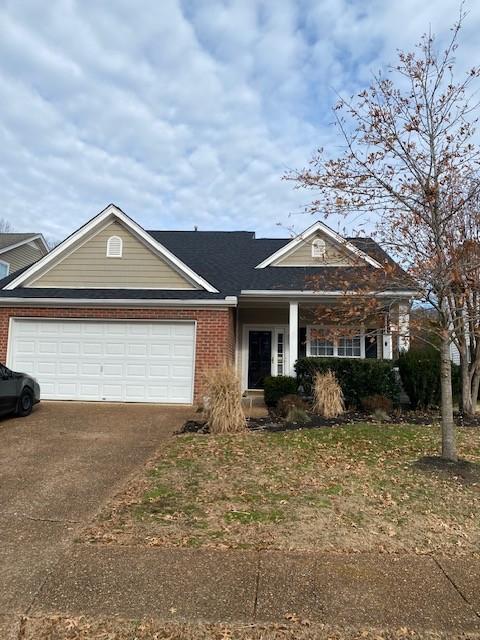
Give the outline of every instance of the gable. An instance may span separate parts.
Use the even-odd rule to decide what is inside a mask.
[[[33,263],[40,259],[46,253],[36,243],[32,242],[33,243],[26,243],[7,251],[3,251],[0,255],[0,260],[8,263],[10,267],[10,274]]]
[[[305,267],[326,266],[352,266],[363,262],[378,268],[382,268],[381,264],[376,260],[322,222],[318,221],[255,266],[256,269],[263,269],[270,266],[300,266]],[[321,242],[324,250],[320,259],[312,254],[312,245],[314,241]]]
[[[30,287],[89,288],[185,289],[199,289],[162,256],[155,253],[132,233],[120,220],[115,220],[87,239],[83,238],[81,243],[73,246],[66,256],[62,258],[41,275],[34,274],[23,286]],[[120,258],[107,257],[107,241],[112,236],[118,236],[123,241],[122,254]]]
[[[271,263],[271,266],[279,267],[308,266],[312,267],[319,266],[355,266],[359,261],[357,257],[352,255],[342,244],[333,241],[320,231],[318,232],[303,239],[287,253]],[[323,258],[316,258],[312,257],[312,242],[317,239],[323,240],[325,244],[325,254]]]

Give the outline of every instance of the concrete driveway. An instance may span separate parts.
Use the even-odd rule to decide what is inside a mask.
[[[75,532],[90,519],[106,499],[119,489],[131,473],[140,468],[161,444],[191,413],[191,408],[153,405],[45,402],[36,407],[31,416],[23,419],[3,419],[0,425],[0,614],[27,612],[36,594],[48,576],[49,571],[75,537]]]

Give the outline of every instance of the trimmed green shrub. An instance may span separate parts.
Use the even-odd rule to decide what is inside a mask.
[[[276,406],[277,402],[284,396],[297,393],[297,382],[296,378],[288,376],[278,376],[274,377],[268,377],[264,379],[264,398],[267,406]]]
[[[309,357],[299,359],[295,366],[299,385],[303,387],[304,393],[308,396],[312,395],[312,386],[316,372],[324,373],[329,370],[334,373],[342,389],[346,406],[361,407],[361,399],[369,396],[380,395],[387,397],[394,403],[398,402],[400,388],[394,367],[393,362],[370,359],[338,358],[320,358]]]
[[[432,347],[422,349],[412,349],[401,354],[398,361],[399,369],[403,387],[409,398],[412,408],[427,408],[435,406],[439,406],[441,397],[440,372],[440,356],[438,351]],[[460,383],[459,366],[452,363],[452,389],[454,396],[458,396],[460,391]]]

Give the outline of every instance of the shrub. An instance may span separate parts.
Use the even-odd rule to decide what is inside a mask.
[[[344,413],[345,409],[342,390],[338,382],[334,373],[329,370],[324,373],[316,372],[314,380],[313,393],[314,400],[313,407],[314,412],[326,418],[334,418]]]
[[[297,390],[297,382],[294,377],[286,376],[277,376],[275,377],[267,377],[264,381],[264,398],[267,406],[276,406],[281,397],[291,394],[296,394]]]
[[[306,410],[300,407],[292,406],[286,416],[286,421],[290,423],[306,424],[312,421]]]
[[[300,358],[296,364],[296,369],[298,381],[307,396],[313,395],[312,388],[315,372],[323,373],[329,370],[335,374],[343,393],[345,402],[349,406],[361,406],[361,398],[376,395],[382,395],[390,399],[394,403],[398,402],[400,390],[393,364],[394,362],[370,359],[336,358]]]
[[[295,394],[290,394],[280,398],[277,404],[277,411],[279,415],[286,418],[291,409],[296,408],[305,411],[308,409],[307,403],[299,396]]]
[[[381,411],[387,414],[391,412],[393,408],[393,403],[391,399],[379,394],[375,394],[361,399],[361,404],[364,410],[368,411],[373,413],[377,411]]]
[[[241,385],[236,371],[234,367],[230,365],[224,365],[208,372],[205,377],[206,396],[205,409],[205,414],[209,428],[211,433],[229,433],[242,431],[246,429],[246,421],[241,402]]]
[[[438,351],[432,347],[422,349],[412,349],[401,354],[398,361],[398,365],[403,387],[409,398],[412,408],[427,408],[440,405],[441,395],[440,368],[440,356]],[[452,363],[452,389],[454,396],[458,396],[460,391],[460,383],[459,366]]]

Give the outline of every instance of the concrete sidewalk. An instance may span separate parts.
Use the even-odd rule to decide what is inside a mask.
[[[397,556],[377,554],[332,554],[196,550],[74,545],[49,576],[27,612],[32,616],[55,614],[134,618],[158,618],[171,621],[246,622],[283,621],[288,614],[315,622],[341,626],[405,627],[447,632],[460,631],[480,631],[480,559],[444,560],[426,556]]]

